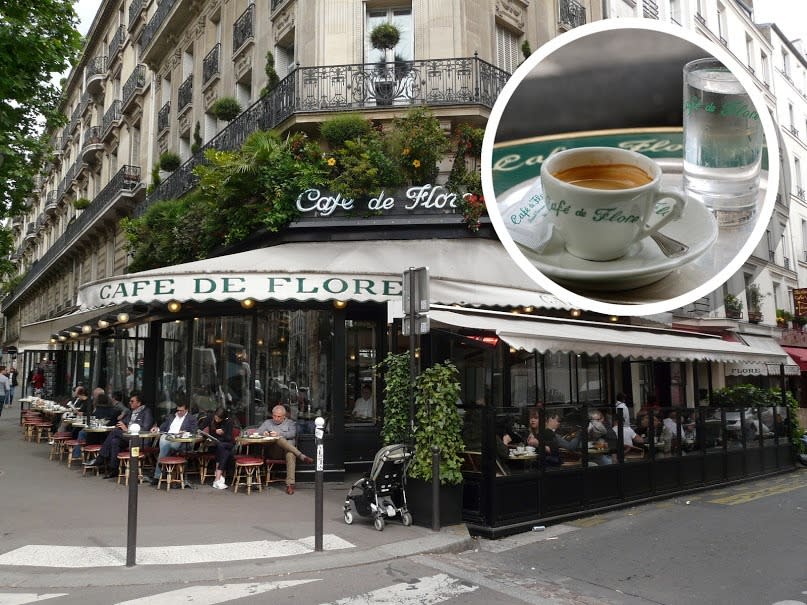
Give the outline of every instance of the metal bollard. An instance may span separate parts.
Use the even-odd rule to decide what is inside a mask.
[[[315,473],[315,551],[319,552],[323,550],[323,510],[324,488],[324,461],[323,440],[325,420],[320,416],[315,419],[316,468]]]
[[[140,450],[141,440],[139,436],[133,436],[130,440],[129,478],[128,505],[127,541],[126,567],[132,567],[136,565],[137,520],[139,475],[139,462],[138,458]]]

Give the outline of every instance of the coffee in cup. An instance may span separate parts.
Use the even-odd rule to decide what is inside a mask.
[[[605,147],[587,147],[566,150],[552,155],[543,162],[540,176],[544,194],[543,218],[550,223],[563,239],[568,252],[583,259],[598,261],[612,260],[623,256],[633,244],[649,236],[671,221],[680,217],[686,202],[681,193],[661,188],[661,168],[651,159],[634,151]],[[656,204],[663,199],[669,199],[672,204]]]

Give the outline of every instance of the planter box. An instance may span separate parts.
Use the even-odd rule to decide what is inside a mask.
[[[762,313],[757,311],[752,311],[748,310],[748,321],[751,323],[759,323],[762,321],[763,317]]]
[[[432,482],[426,482],[422,480],[409,478],[407,482],[406,489],[408,508],[412,515],[414,524],[423,527],[432,527]],[[463,485],[445,485],[440,487],[440,526],[446,526],[462,523]]]

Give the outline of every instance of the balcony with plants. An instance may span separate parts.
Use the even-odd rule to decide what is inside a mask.
[[[17,300],[19,296],[38,281],[52,267],[81,241],[89,233],[97,226],[104,224],[104,219],[114,217],[116,221],[120,212],[129,213],[145,193],[139,166],[125,165],[114,175],[103,189],[96,195],[76,218],[68,224],[64,232],[42,256],[37,264],[31,268],[15,289],[2,302],[2,310],[6,311]],[[39,229],[44,228],[45,218],[43,214],[37,221],[28,224],[26,240],[36,241]]]
[[[285,130],[293,126],[298,116],[301,122],[310,122],[304,114],[324,114],[357,111],[373,111],[373,117],[390,120],[414,107],[428,107],[436,112],[444,108],[452,115],[465,114],[483,124],[498,95],[509,77],[508,73],[475,56],[471,57],[383,63],[369,63],[295,68],[286,78],[268,85],[263,96],[233,119],[174,173],[155,187],[148,197],[147,204],[160,200],[178,198],[198,183],[192,169],[204,162],[204,151],[211,149],[226,151],[238,149],[253,132],[281,127]],[[391,80],[395,82],[391,96],[379,100],[376,83]],[[266,76],[275,75],[269,62]]]

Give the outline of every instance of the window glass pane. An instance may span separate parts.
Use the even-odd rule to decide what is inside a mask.
[[[190,404],[187,389],[187,331],[188,321],[164,323],[161,332],[162,340],[161,362],[158,366],[162,372],[158,377],[159,388],[155,410],[155,420],[159,421],[174,409],[177,403]],[[199,413],[196,409],[192,408],[191,413]]]
[[[567,403],[572,401],[570,389],[570,371],[569,354],[558,352],[552,352],[544,354],[544,371],[546,383],[544,396],[545,398],[545,403]]]
[[[376,362],[376,339],[375,322],[348,320],[346,324],[346,365],[345,424],[375,424],[377,419],[377,390],[375,382],[373,367]]]
[[[581,403],[597,404],[604,403],[604,398],[605,385],[600,370],[600,364],[599,359],[589,357],[585,355],[576,356],[578,369],[578,396]]]

